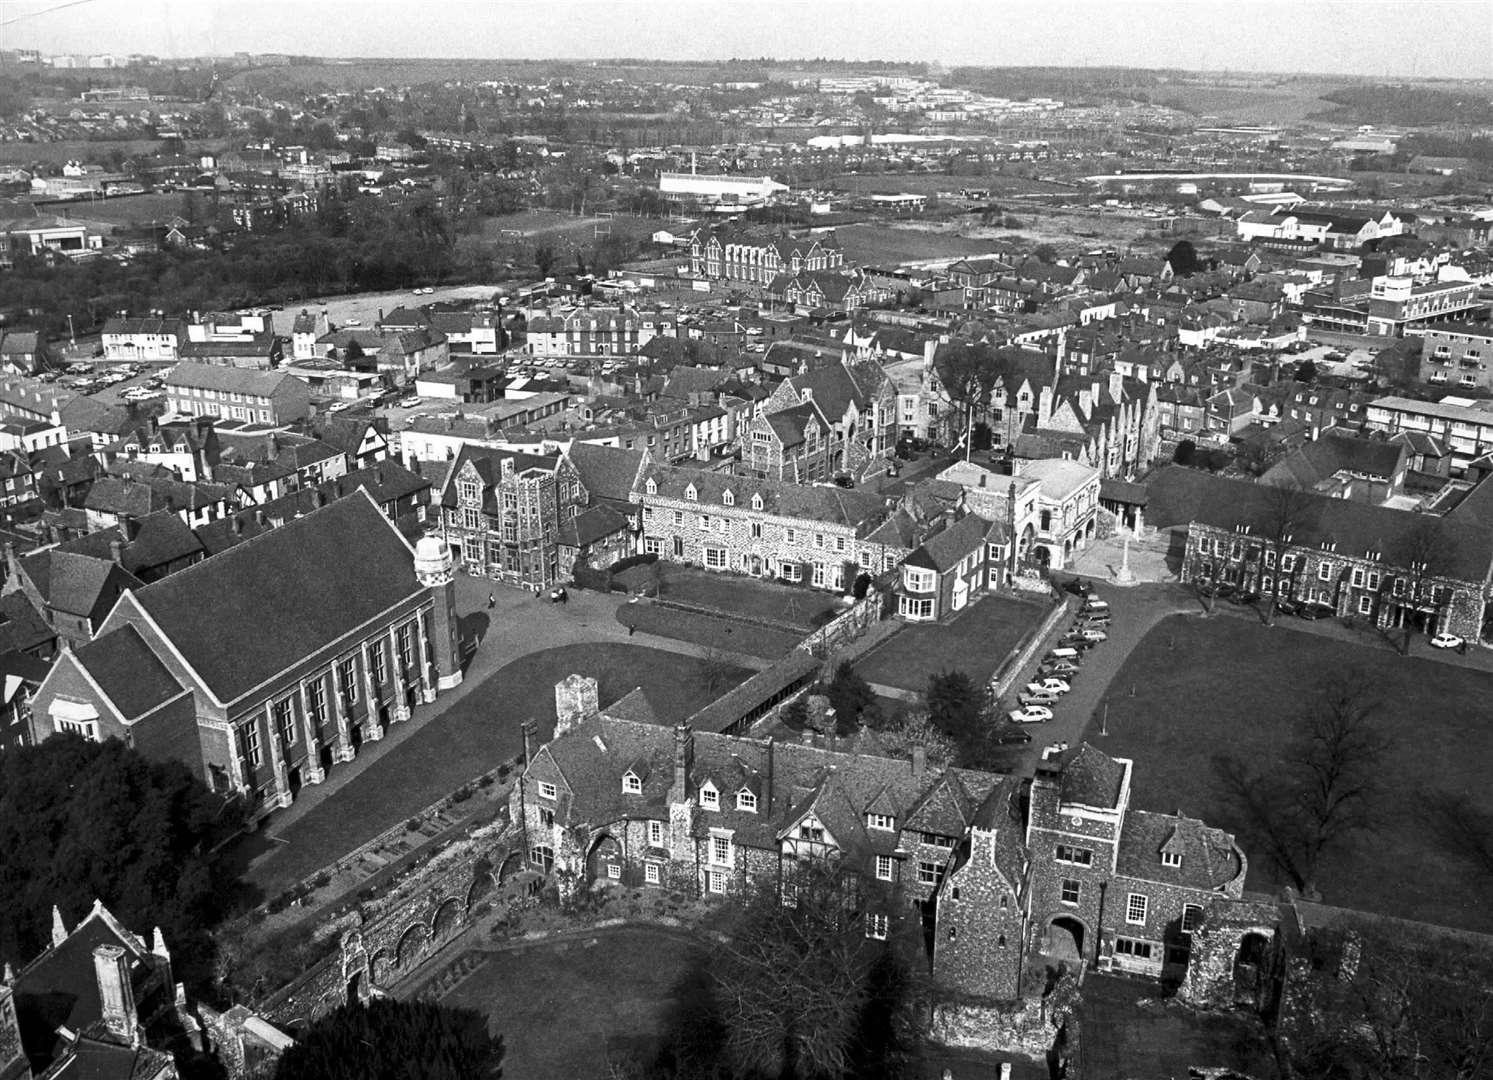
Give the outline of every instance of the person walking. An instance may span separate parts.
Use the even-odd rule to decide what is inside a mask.
[[[489,610],[493,609],[495,606],[495,594],[490,591],[487,602],[487,606]]]

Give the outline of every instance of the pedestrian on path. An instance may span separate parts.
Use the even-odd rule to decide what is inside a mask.
[[[490,592],[488,597],[487,604],[488,609],[492,610],[495,606],[495,593]]]

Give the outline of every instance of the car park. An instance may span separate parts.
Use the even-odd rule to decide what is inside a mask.
[[[1037,705],[1025,705],[1011,712],[1007,715],[1011,721],[1018,724],[1043,722],[1051,720],[1053,715],[1050,709]]]
[[[1096,644],[1107,640],[1107,634],[1103,630],[1091,627],[1079,630],[1078,633],[1084,641]]]
[[[1046,654],[1045,661],[1050,663],[1055,662],[1067,662],[1076,664],[1079,660],[1081,655],[1077,649],[1071,647],[1059,646],[1052,649]]]
[[[1087,599],[1094,599],[1097,595],[1092,584],[1082,578],[1074,578],[1063,586],[1065,592]]]
[[[1061,637],[1058,642],[1059,646],[1076,650],[1085,651],[1097,645],[1099,641],[1085,636],[1084,632],[1079,630],[1073,630]]]
[[[1431,638],[1430,643],[1432,647],[1443,649],[1455,649],[1460,648],[1465,644],[1464,639],[1459,636],[1446,632],[1442,632]]]
[[[1112,620],[1111,612],[1104,610],[1099,611],[1088,611],[1079,613],[1076,623],[1083,626],[1100,625],[1109,625]]]
[[[1047,676],[1027,685],[1028,693],[1052,693],[1061,695],[1069,692],[1071,688],[1067,682],[1057,676]]]

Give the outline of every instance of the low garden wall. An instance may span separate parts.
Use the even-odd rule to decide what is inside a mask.
[[[1058,625],[1071,617],[1076,603],[1074,598],[1065,596],[1063,600],[1055,605],[1038,626],[1029,631],[1025,638],[997,669],[991,678],[988,689],[991,699],[996,700],[1008,693],[1025,667],[1044,648]]]

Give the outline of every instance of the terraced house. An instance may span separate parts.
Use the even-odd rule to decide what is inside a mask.
[[[453,461],[441,493],[442,531],[457,561],[468,573],[538,590],[557,584],[561,574],[559,557],[562,526],[574,520],[589,501],[575,466],[562,454],[540,455],[462,444]]]
[[[861,572],[875,575],[896,566],[907,553],[894,537],[882,541],[876,531],[890,516],[881,498],[832,486],[807,486],[692,469],[650,464],[642,470],[632,498],[642,506],[643,551],[667,560],[837,590],[848,590]]]
[[[644,319],[637,310],[626,306],[607,307],[587,305],[564,311],[535,311],[528,317],[525,348],[529,354],[542,357],[630,356],[655,335],[654,321]]]
[[[1181,579],[1190,583],[1226,582],[1248,591],[1328,608],[1337,616],[1361,619],[1381,628],[1411,628],[1430,634],[1449,632],[1475,642],[1481,639],[1493,570],[1493,534],[1480,523],[1385,508],[1354,501],[1216,477],[1174,466],[1163,470],[1149,486],[1148,522],[1174,533],[1173,547],[1182,549]]]

